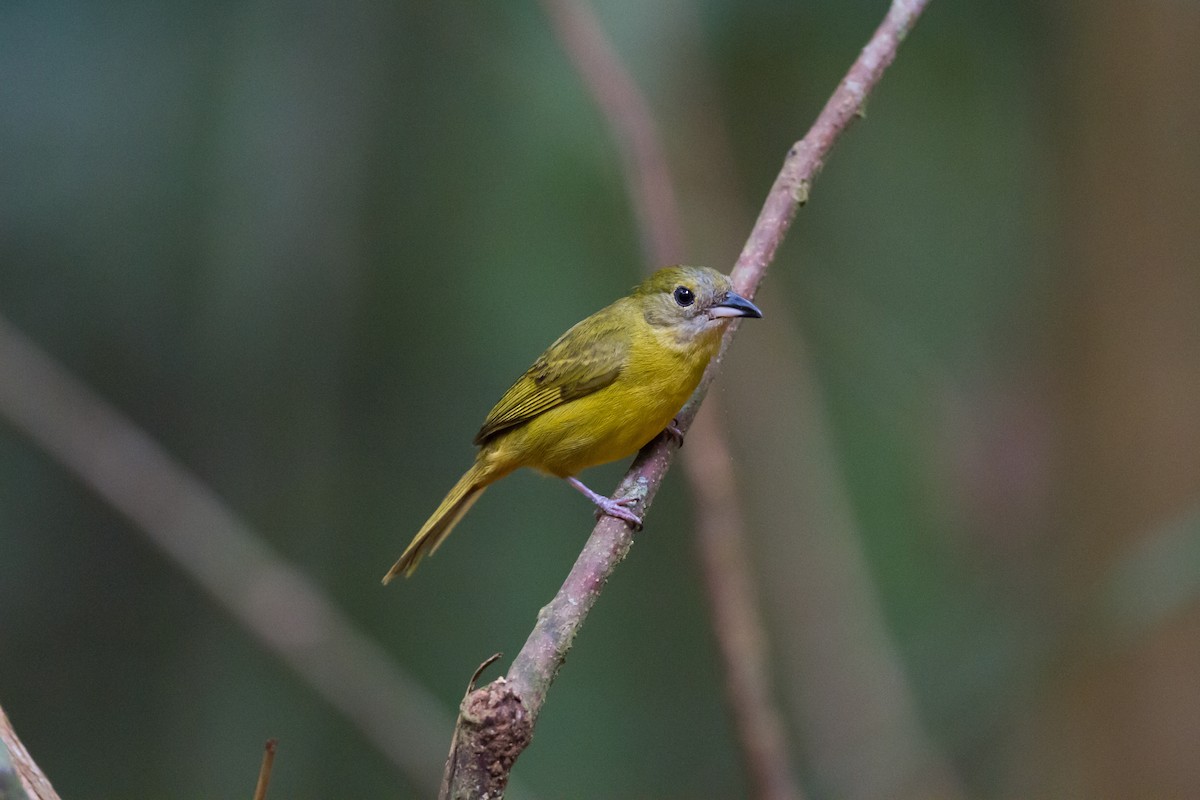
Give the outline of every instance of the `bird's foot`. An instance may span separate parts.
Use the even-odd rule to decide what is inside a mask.
[[[598,501],[594,501],[597,507],[596,515],[597,519],[605,515],[614,517],[627,522],[637,531],[641,531],[644,526],[641,518],[626,507],[637,502],[637,498],[628,498],[614,499],[601,496]]]
[[[637,532],[643,529],[642,519],[626,507],[636,503],[639,498],[631,497],[615,499],[606,497],[593,491],[576,478],[567,478],[567,482],[587,497],[597,508],[596,516],[598,520],[602,515],[611,516],[629,523]]]
[[[667,439],[676,443],[677,447],[681,448],[684,443],[684,433],[678,426],[678,419],[673,419],[664,429],[663,434]]]

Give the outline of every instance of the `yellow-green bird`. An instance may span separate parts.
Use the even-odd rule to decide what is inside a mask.
[[[733,291],[729,277],[706,267],[672,266],[658,270],[629,294],[575,325],[553,343],[513,385],[489,413],[473,442],[481,447],[475,461],[427,521],[383,580],[385,584],[398,574],[411,575],[424,555],[432,554],[488,486],[520,467],[529,467],[565,479],[604,512],[640,527],[642,521],[625,506],[629,501],[611,499],[595,493],[574,476],[584,469],[629,456],[664,431],[677,435],[671,421],[695,389],[710,359],[717,353],[723,332],[732,318],[763,316],[753,303]]]

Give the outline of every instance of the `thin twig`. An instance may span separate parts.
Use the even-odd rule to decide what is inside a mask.
[[[502,796],[514,758],[526,747],[546,694],[573,641],[606,580],[632,545],[632,530],[622,521],[606,516],[598,522],[556,597],[539,612],[537,623],[506,676],[475,692],[468,701],[489,712],[468,720],[464,714],[462,735],[452,796]],[[895,56],[899,45],[929,0],[894,0],[886,17],[805,136],[789,152],[732,274],[735,290],[752,298],[799,208],[808,198],[811,185],[834,143],[859,112],[865,100]],[[646,513],[670,464],[675,448],[665,436],[644,447],[612,496],[637,499],[631,509],[640,514]],[[721,356],[737,330],[731,323],[721,350],[677,420],[680,431],[687,431],[720,365]],[[512,733],[518,720],[525,725],[507,743],[503,754],[488,747],[497,731]]]
[[[753,797],[774,800],[798,800],[804,796],[793,776],[782,719],[773,700],[767,658],[767,640],[747,554],[746,526],[736,491],[729,447],[712,408],[690,430],[683,464],[692,488],[696,532],[712,626],[723,668],[726,699]],[[618,56],[591,7],[579,0],[542,0],[560,39],[624,154],[626,184],[652,267],[677,262],[684,237],[665,154],[646,100]]]
[[[28,800],[61,800],[44,774],[30,755],[17,735],[3,709],[0,707],[0,746],[6,749],[20,786]],[[0,785],[0,791],[6,788]]]
[[[278,739],[270,738],[265,744],[263,757],[255,790],[252,800],[265,800],[278,744]]]
[[[0,316],[0,414],[121,513],[234,616],[261,643],[276,654],[352,724],[414,784],[431,794],[439,784],[444,751],[429,733],[451,726],[451,718],[429,691],[408,676],[309,579],[280,556],[208,488],[144,432],[67,371]]]

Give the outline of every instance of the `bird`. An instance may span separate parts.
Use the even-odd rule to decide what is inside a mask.
[[[600,513],[616,517],[640,529],[642,520],[627,507],[631,499],[610,499],[591,490],[575,476],[584,469],[630,456],[662,433],[683,439],[673,420],[696,388],[729,323],[736,318],[762,318],[762,313],[753,302],[735,292],[729,277],[708,267],[676,265],[658,269],[628,294],[576,324],[547,348],[495,404],[473,440],[479,448],[474,462],[441,502],[382,580],[385,585],[400,573],[410,577],[424,556],[433,554],[488,486],[523,466],[563,479],[589,499]]]

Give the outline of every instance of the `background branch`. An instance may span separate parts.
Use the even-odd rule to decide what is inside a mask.
[[[721,662],[726,702],[753,797],[786,800],[803,796],[793,776],[783,722],[772,697],[766,635],[747,552],[746,526],[730,464],[733,459],[719,423],[718,397],[710,397],[708,410],[690,429],[683,459],[693,498],[693,518],[711,624]],[[648,103],[622,62],[591,7],[581,0],[542,0],[556,32],[620,148],[627,188],[651,269],[684,260],[682,226],[665,153]]]
[[[651,268],[676,263],[682,258],[684,237],[667,163],[649,106],[632,77],[625,69],[591,9],[581,0],[542,0],[542,4],[564,49],[609,126],[620,153],[625,185],[638,225],[645,261]]]
[[[597,525],[556,597],[540,611],[534,629],[506,676],[469,695],[464,702],[464,714],[454,734],[457,740],[454,784],[443,788],[443,796],[501,795],[513,762],[527,744],[544,698],[576,635],[609,575],[626,555],[632,543],[632,531],[618,520],[605,516]],[[812,183],[834,143],[856,115],[894,57],[899,45],[926,6],[927,0],[893,0],[886,17],[821,112],[811,129],[789,152],[733,271],[733,283],[738,292],[752,298],[800,206],[807,200]],[[664,438],[659,438],[640,453],[612,496],[636,498],[635,513],[646,513],[669,466],[675,448]],[[678,419],[680,429],[687,431],[721,363],[718,354]],[[737,330],[732,324],[723,341],[722,354]],[[493,747],[498,739],[504,739],[503,753]],[[482,713],[466,714],[466,708],[480,709]],[[506,735],[521,727],[514,738]]]
[[[772,289],[769,325],[752,326],[753,343],[742,343],[741,356],[725,364],[721,392],[710,392],[682,451],[683,469],[708,468],[695,445],[709,418],[733,453],[742,518],[750,523],[741,556],[749,560],[755,594],[767,633],[775,709],[789,714],[794,756],[813,795],[848,798],[962,798],[964,792],[945,745],[930,735],[929,695],[918,700],[914,686],[931,678],[899,649],[904,623],[883,610],[888,574],[868,564],[871,530],[859,517],[871,513],[854,502],[855,461],[838,432],[846,407],[829,408],[830,396],[838,393],[839,378],[825,370],[845,357],[820,307],[855,331],[881,323],[880,309],[865,309],[840,294],[828,298],[823,287],[855,282],[839,223],[848,202],[858,206],[864,173],[891,183],[890,168],[879,170],[861,163],[839,173],[840,195],[822,203],[822,218],[808,219],[802,248],[792,247],[786,279]],[[677,77],[653,108],[677,132],[677,195],[688,200],[689,243],[703,253],[726,253],[740,244],[753,215],[740,184],[722,83],[703,44],[695,7],[685,4],[671,16],[681,49],[665,69]],[[893,139],[907,124],[922,127],[921,112],[904,92],[916,90],[929,99],[919,75],[924,58],[936,48],[925,47],[881,102],[888,117],[886,126],[864,133],[857,146],[873,150],[872,141]],[[955,392],[943,368],[923,359],[918,382]],[[701,551],[708,571],[717,568],[730,533],[713,528],[713,548]],[[904,541],[901,549],[911,552],[914,543],[899,518],[887,522],[887,537]],[[939,420],[963,408],[932,410]],[[895,271],[898,262],[885,262],[877,272]],[[917,276],[902,266],[897,281]],[[814,353],[808,337],[822,337]],[[736,415],[724,413],[721,403],[737,409]]]
[[[254,793],[253,800],[266,800],[267,793],[278,745],[278,739],[267,739],[264,748],[264,752]]]
[[[439,783],[444,752],[428,733],[451,726],[450,718],[425,688],[408,676],[305,575],[278,555],[210,490],[145,433],[66,370],[0,316],[0,416],[8,420],[122,514],[238,620],[260,643],[278,656],[348,720],[415,785],[431,792]]]

